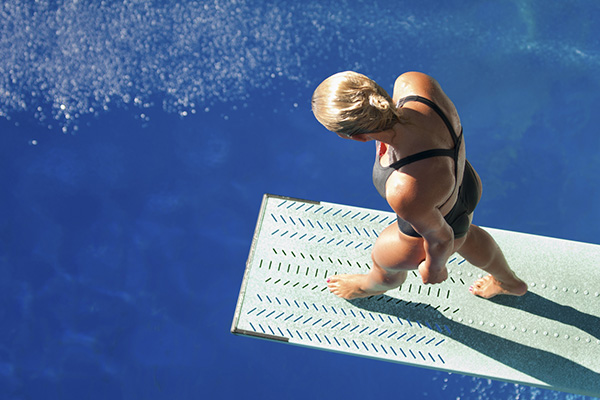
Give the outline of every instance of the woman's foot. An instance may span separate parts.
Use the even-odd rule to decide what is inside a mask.
[[[330,277],[327,281],[330,292],[344,299],[350,300],[358,298],[362,298],[385,293],[387,290],[380,291],[364,289],[368,286],[368,275],[362,275],[359,274],[355,275],[337,275]]]
[[[478,280],[470,287],[469,291],[475,295],[488,299],[500,294],[506,295],[523,296],[527,291],[527,284],[521,280],[515,277],[514,281],[506,283],[504,282],[500,282],[491,275],[488,275]]]

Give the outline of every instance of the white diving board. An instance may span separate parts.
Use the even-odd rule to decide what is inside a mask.
[[[382,295],[350,301],[336,297],[327,290],[326,277],[340,273],[366,273],[370,268],[370,252],[379,232],[396,220],[393,213],[323,202],[315,202],[270,195],[264,196],[239,296],[231,331],[236,334],[336,352],[580,394],[600,397],[600,246],[596,245],[495,229],[485,228],[499,244],[513,270],[529,284],[529,292],[523,297],[501,296],[487,300],[472,295],[467,288],[484,273],[455,253],[448,262],[449,278],[440,285],[424,285],[415,270],[403,285]]]

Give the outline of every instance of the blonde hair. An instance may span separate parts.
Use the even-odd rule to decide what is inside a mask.
[[[312,97],[312,110],[317,120],[328,130],[348,136],[366,133],[377,132],[389,129],[400,120],[392,100],[388,93],[375,82],[364,75],[351,71],[336,73],[323,81],[316,89]]]

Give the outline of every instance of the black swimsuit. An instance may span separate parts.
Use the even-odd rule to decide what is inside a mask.
[[[406,165],[427,158],[442,156],[453,157],[455,165],[455,178],[458,182],[457,176],[459,151],[462,140],[462,128],[459,136],[457,136],[449,120],[440,108],[430,100],[420,96],[412,95],[399,100],[397,106],[399,108],[409,101],[420,102],[429,106],[442,118],[452,137],[454,144],[454,149],[433,149],[420,152],[403,158],[387,167],[381,167],[378,153],[373,168],[373,182],[381,196],[385,198],[387,180],[392,173]],[[444,218],[453,229],[455,239],[465,236],[470,226],[469,216],[474,210],[479,200],[479,184],[474,171],[469,162],[465,160],[465,165],[462,183],[459,189],[458,197],[454,206]],[[407,235],[414,237],[421,237],[408,222],[398,216],[397,220],[400,231]]]

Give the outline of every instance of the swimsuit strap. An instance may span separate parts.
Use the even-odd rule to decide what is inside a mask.
[[[462,126],[460,135],[457,136],[451,123],[439,106],[430,100],[421,96],[415,95],[411,95],[400,99],[397,104],[397,108],[401,108],[406,102],[413,101],[419,102],[425,104],[434,110],[441,118],[451,134],[454,144],[454,149],[432,149],[423,151],[403,158],[390,165],[389,168],[396,170],[408,164],[427,158],[442,156],[447,156],[453,158],[455,162],[455,175],[457,179],[458,158],[462,139]]]
[[[411,95],[400,99],[397,104],[397,108],[401,108],[406,102],[413,101],[419,102],[425,104],[435,111],[441,118],[447,127],[454,141],[455,145],[457,144],[458,138],[451,123],[447,117],[438,105],[430,100],[421,96],[417,95]]]
[[[408,164],[424,159],[432,157],[445,156],[449,157],[454,158],[456,153],[455,149],[433,149],[429,150],[426,150],[403,158],[389,165],[390,169],[397,170]]]

